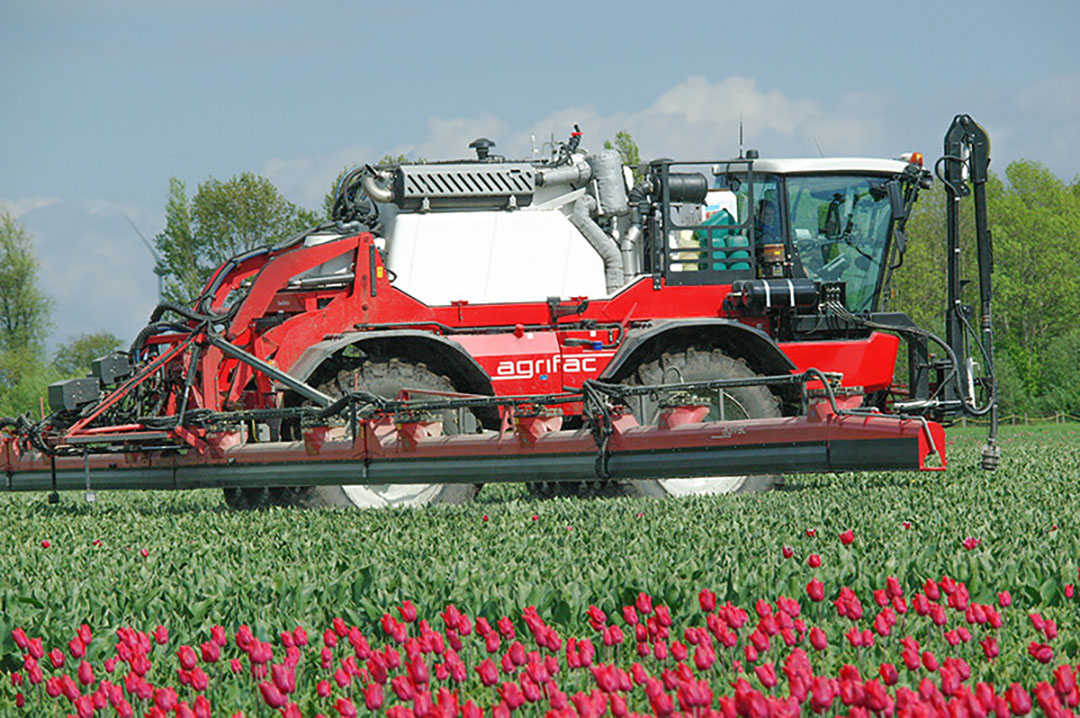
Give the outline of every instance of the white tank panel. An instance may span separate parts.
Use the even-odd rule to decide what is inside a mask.
[[[457,299],[476,303],[541,301],[551,296],[577,296],[602,297],[605,293],[603,261],[561,211],[497,211],[398,213],[392,220],[392,233],[387,242],[387,267],[397,275],[394,285],[427,304],[444,305]]]

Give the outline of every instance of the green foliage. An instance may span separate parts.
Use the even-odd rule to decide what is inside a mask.
[[[637,168],[641,161],[639,148],[629,132],[625,130],[621,130],[616,133],[614,141],[609,140],[605,140],[604,145],[604,149],[617,149],[621,157],[623,164],[632,167],[635,181],[640,181],[643,177],[643,173]]]
[[[52,301],[39,289],[37,276],[38,260],[34,254],[31,235],[12,215],[0,209],[0,350],[21,350],[26,347],[40,347],[48,327]]]
[[[166,227],[154,240],[164,257],[168,271],[165,277],[165,294],[170,300],[186,302],[198,296],[211,273],[229,258],[244,251],[282,241],[317,222],[317,215],[286,200],[268,179],[246,171],[224,182],[211,178],[200,184],[194,196],[189,199],[183,181],[171,178],[166,211]]]
[[[0,350],[0,416],[13,416],[29,412],[37,416],[42,399],[46,398],[48,385],[65,377],[51,364],[43,360],[42,351],[36,347],[23,347],[18,349]]]
[[[66,376],[85,376],[89,373],[91,362],[122,347],[122,340],[107,331],[100,331],[93,333],[84,333],[59,346],[54,353],[53,366],[58,372]]]

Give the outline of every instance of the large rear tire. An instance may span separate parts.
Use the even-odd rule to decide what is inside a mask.
[[[595,481],[575,483],[539,483],[530,485],[530,492],[536,496],[616,496],[657,497],[759,492],[779,487],[783,478],[776,475],[740,475],[704,477],[689,479],[650,479],[630,481]],[[715,379],[750,378],[758,375],[740,359],[734,359],[717,349],[691,347],[681,351],[664,352],[659,359],[642,364],[621,383],[634,386],[703,381]],[[765,386],[746,386],[712,392],[708,421],[781,417],[780,400]],[[630,397],[629,404],[641,425],[656,425],[659,412],[658,402],[650,397]]]
[[[471,501],[479,491],[479,486],[470,484],[378,484],[374,485],[337,485],[264,489],[227,490],[225,496],[230,507],[241,509],[263,508],[269,506],[372,508],[418,506],[441,503],[460,504]],[[332,397],[340,397],[348,390],[358,390],[393,399],[404,388],[452,392],[456,389],[448,378],[431,372],[425,364],[396,359],[361,358],[337,355],[324,362],[312,375],[312,383],[322,392]],[[442,412],[443,432],[449,435],[461,433],[458,414],[450,410]],[[461,416],[466,421],[472,420],[471,413]],[[294,397],[287,397],[287,404],[298,400]]]

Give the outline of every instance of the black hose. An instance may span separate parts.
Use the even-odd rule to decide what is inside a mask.
[[[8,427],[17,427],[18,423],[17,419],[13,417],[0,417],[0,429]]]
[[[128,354],[133,357],[137,357],[138,352],[142,349],[146,342],[150,337],[165,331],[173,331],[179,333],[190,333],[193,329],[185,326],[168,322],[154,322],[143,328],[129,347]]]
[[[217,317],[200,313],[179,304],[173,302],[165,301],[157,305],[150,317],[150,323],[157,323],[165,312],[172,312],[192,321],[198,322],[211,321],[215,321]]]

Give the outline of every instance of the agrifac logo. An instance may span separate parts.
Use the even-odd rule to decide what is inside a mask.
[[[493,380],[525,380],[537,377],[545,379],[561,370],[564,375],[597,375],[607,363],[599,361],[614,356],[614,352],[597,352],[586,355],[571,355],[565,356],[558,354],[547,357],[499,361]]]

